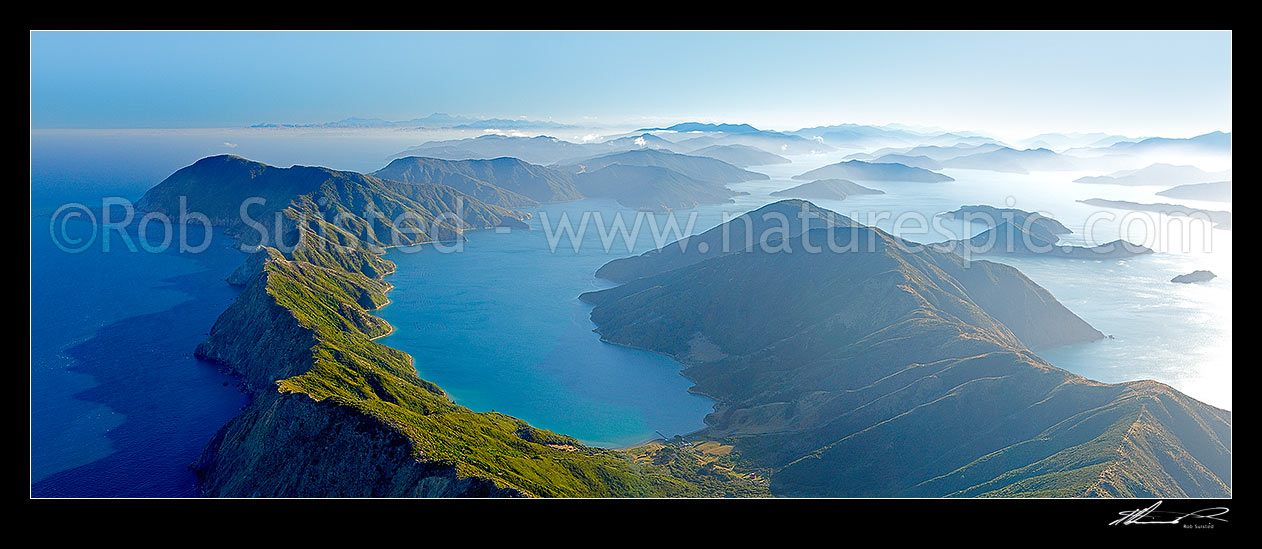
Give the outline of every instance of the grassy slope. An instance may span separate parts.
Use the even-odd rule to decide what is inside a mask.
[[[637,463],[622,452],[584,447],[572,438],[533,428],[520,420],[498,413],[476,413],[453,403],[438,387],[417,377],[408,355],[370,340],[390,330],[384,322],[367,314],[359,304],[362,295],[379,290],[373,280],[363,276],[273,257],[264,267],[267,294],[314,334],[310,369],[299,375],[276,381],[279,391],[305,394],[318,401],[330,400],[369,415],[405,434],[413,443],[412,454],[416,459],[454,464],[462,475],[494,479],[497,483],[537,496],[643,496],[758,495],[761,490],[733,475],[704,475],[688,469],[686,459],[661,465]]]

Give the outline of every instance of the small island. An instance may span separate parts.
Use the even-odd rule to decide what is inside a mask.
[[[851,160],[821,167],[792,177],[798,180],[813,180],[831,178],[866,181],[894,181],[931,183],[955,181],[950,176],[924,169],[897,163],[873,163],[860,160]]]
[[[858,195],[885,194],[884,191],[865,187],[846,179],[821,179],[771,193],[772,196],[778,196],[807,199],[824,199],[843,200],[849,196]]]
[[[1217,277],[1212,271],[1206,270],[1196,270],[1187,274],[1179,275],[1171,279],[1171,282],[1187,284],[1194,283],[1205,282]]]

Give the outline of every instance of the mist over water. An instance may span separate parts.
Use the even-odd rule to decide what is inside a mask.
[[[1103,208],[1076,202],[1095,197],[1146,203],[1170,203],[1230,212],[1231,204],[1176,199],[1155,195],[1168,186],[1126,186],[1074,183],[1075,179],[1095,172],[1036,172],[1026,175],[973,170],[943,169],[957,181],[941,183],[860,182],[887,194],[850,196],[844,200],[812,200],[816,204],[867,223],[873,211],[890,215],[873,223],[884,230],[916,242],[926,243],[970,237],[987,227],[958,220],[938,220],[946,232],[912,222],[897,225],[898,216],[910,212],[921,214],[907,219],[929,218],[964,205],[980,204],[1043,212],[1075,232],[1061,237],[1064,244],[1097,245],[1121,238],[1153,248],[1157,253],[1121,259],[1086,260],[1031,256],[987,256],[976,258],[1012,265],[1052,293],[1062,304],[1113,339],[1037,351],[1052,364],[1088,378],[1109,383],[1150,379],[1166,383],[1206,403],[1231,410],[1232,366],[1232,231],[1184,224],[1151,213]],[[770,192],[803,183],[790,177],[818,166],[838,161],[841,154],[793,158],[794,164],[752,168],[770,175],[773,179],[735,184],[731,188],[751,193],[737,198],[740,212],[777,200]],[[1169,279],[1200,269],[1213,271],[1218,277],[1204,284],[1175,284]],[[1103,212],[1114,216],[1089,223]],[[1169,230],[1153,231],[1162,224]],[[1123,222],[1128,214],[1134,222]]]

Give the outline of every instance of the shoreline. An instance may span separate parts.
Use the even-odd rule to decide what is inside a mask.
[[[656,351],[618,343],[606,340],[596,329],[590,332],[597,334],[601,343],[644,352],[668,358],[678,366],[677,374],[693,383],[685,390],[689,394],[703,397],[712,401],[710,409],[701,419],[704,427],[678,435],[686,438],[694,436],[710,427],[704,419],[711,414],[717,412],[720,401],[709,395],[696,390],[696,381],[684,373],[689,366],[674,356]],[[620,446],[604,446],[584,444],[586,446],[615,451],[625,451],[645,446],[657,441],[669,441],[659,436],[654,436],[638,442]],[[415,357],[407,351],[381,343],[381,344],[406,354],[412,362],[412,366],[419,378],[420,372],[415,365]],[[386,292],[393,290],[395,286],[385,281],[386,277],[397,273],[399,269],[396,263],[396,268],[387,273],[383,274],[382,279],[388,286]],[[396,332],[397,328],[391,323],[389,332],[369,339],[375,341],[390,336]],[[391,246],[382,250],[440,243],[442,241],[436,241],[404,246]],[[387,295],[387,301],[371,312],[378,312],[394,302]],[[618,286],[622,284],[597,277],[592,273],[593,280],[609,282]],[[595,307],[575,297],[574,299],[590,308]],[[373,317],[386,321],[375,313]],[[478,230],[489,230],[494,231],[493,227]],[[546,429],[546,426],[538,426]],[[528,228],[524,230],[533,230]]]

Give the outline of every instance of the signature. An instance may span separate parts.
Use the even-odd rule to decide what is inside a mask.
[[[1146,508],[1124,511],[1120,512],[1121,517],[1111,522],[1109,526],[1141,524],[1155,524],[1176,525],[1186,519],[1201,519],[1214,521],[1227,522],[1222,516],[1229,512],[1227,507],[1212,507],[1188,513],[1165,511],[1159,511],[1158,507],[1162,505],[1163,501],[1158,501]]]

